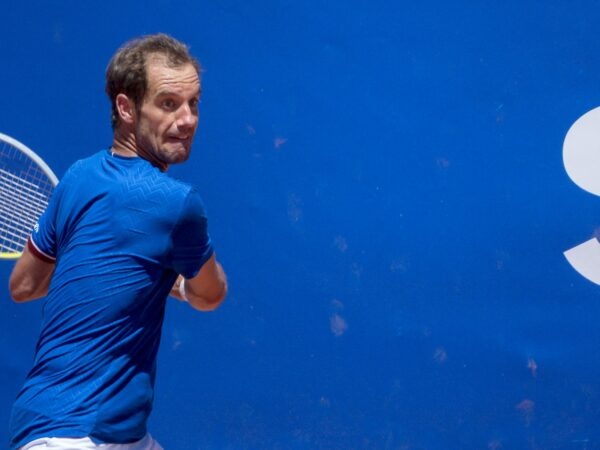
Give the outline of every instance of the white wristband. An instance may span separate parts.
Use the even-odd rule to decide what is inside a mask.
[[[183,301],[189,302],[189,300],[187,297],[185,290],[185,279],[182,279],[181,283],[180,283],[178,288],[180,296]]]

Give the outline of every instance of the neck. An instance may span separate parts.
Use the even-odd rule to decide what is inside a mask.
[[[120,130],[116,129],[114,132],[111,150],[113,154],[115,154],[126,157],[140,157],[150,162],[154,166],[165,172],[169,166],[163,162],[158,160],[149,152],[138,146],[135,137],[134,133],[124,133]]]
[[[135,143],[135,137],[131,134],[124,134],[119,130],[115,130],[113,137],[113,140],[111,150],[113,154],[117,154],[121,156],[130,157],[140,156],[138,153]]]

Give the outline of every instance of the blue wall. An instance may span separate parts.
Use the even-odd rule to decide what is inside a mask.
[[[600,198],[581,190],[566,174],[562,158],[563,139],[576,118],[600,104],[600,5],[595,1],[407,2],[350,0],[342,2],[152,0],[148,2],[110,2],[9,2],[3,8],[0,35],[0,131],[24,142],[43,156],[60,177],[72,162],[110,144],[109,106],[103,92],[103,71],[116,46],[136,35],[163,30],[187,42],[204,65],[201,123],[191,160],[171,173],[200,186],[208,208],[212,235],[230,279],[230,297],[216,313],[200,314],[173,300],[169,304],[160,356],[157,395],[150,431],[168,449],[600,449],[600,288],[574,271],[562,252],[600,233]],[[31,363],[42,304],[13,305],[5,289],[0,294],[0,424],[7,424],[11,404]],[[7,280],[12,263],[0,263],[0,279]],[[0,442],[7,442],[6,426],[0,426]]]

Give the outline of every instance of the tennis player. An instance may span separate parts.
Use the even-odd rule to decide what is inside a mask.
[[[10,426],[10,449],[51,449],[158,450],[163,449],[148,433],[146,425],[152,407],[157,355],[167,295],[172,295],[201,311],[213,310],[223,301],[227,290],[226,275],[217,261],[207,229],[207,217],[198,190],[166,175],[169,165],[187,161],[198,122],[198,108],[201,91],[199,63],[190,55],[186,46],[168,35],[158,34],[132,40],[116,51],[106,71],[106,91],[112,105],[113,145],[71,166],[55,190],[48,207],[33,230],[26,249],[14,267],[9,284],[11,295],[17,303],[45,297],[41,333],[37,343],[34,363],[13,407]]]

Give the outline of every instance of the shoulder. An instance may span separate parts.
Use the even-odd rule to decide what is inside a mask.
[[[191,211],[194,216],[199,217],[205,218],[206,214],[206,210],[204,202],[197,188],[191,186],[187,193],[185,201],[188,211]]]
[[[185,202],[188,198],[195,190],[192,185],[181,180],[174,178],[168,174],[157,169],[151,166],[141,167],[141,172],[137,181],[147,189],[155,192],[157,198],[173,206],[178,203]]]
[[[93,170],[98,167],[101,162],[106,156],[107,150],[103,150],[84,158],[80,159],[76,161],[69,167],[60,181],[61,183],[67,179],[74,177],[78,177],[84,172],[88,170]]]
[[[183,184],[187,187],[187,189],[180,205],[179,212],[177,219],[177,223],[181,226],[185,227],[190,226],[194,229],[199,226],[206,227],[207,215],[205,206],[202,198],[198,190],[192,186]]]

